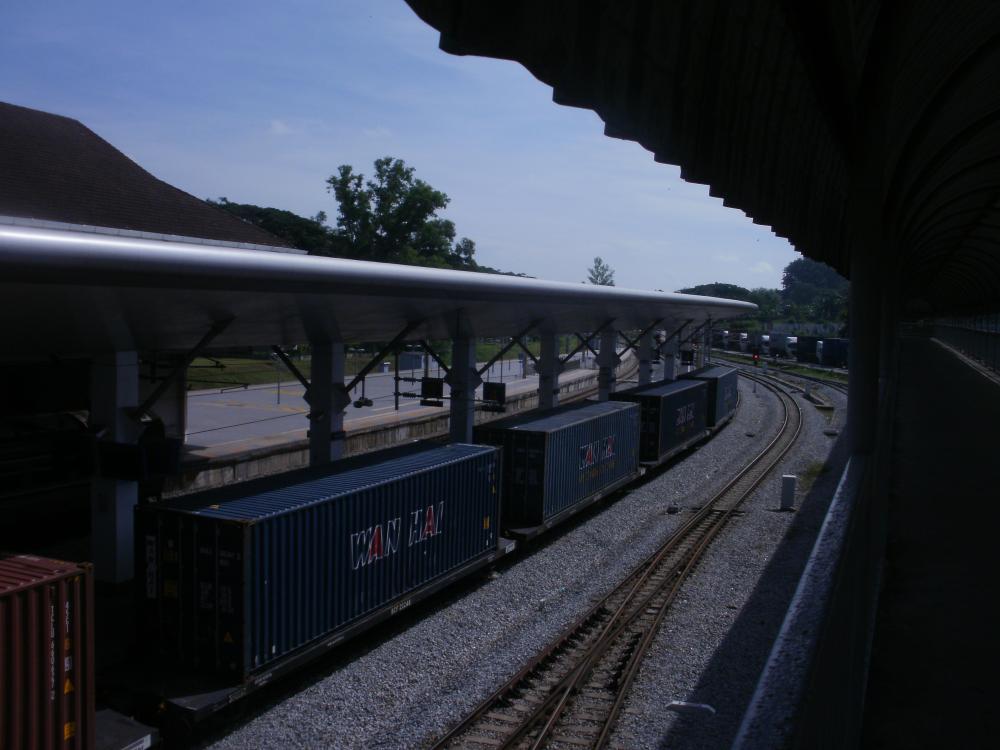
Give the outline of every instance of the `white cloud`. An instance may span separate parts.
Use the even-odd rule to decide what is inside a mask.
[[[765,261],[759,261],[750,268],[750,273],[761,274],[772,274],[774,270],[773,266],[769,263]]]
[[[281,136],[292,134],[294,132],[292,127],[282,120],[278,119],[273,119],[270,123],[269,131],[272,135]]]
[[[734,263],[739,261],[739,256],[734,254],[716,254],[712,256],[713,260],[724,263]]]

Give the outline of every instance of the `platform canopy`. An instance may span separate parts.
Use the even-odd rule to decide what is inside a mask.
[[[421,18],[441,32],[440,47],[449,53],[516,60],[551,88],[555,103],[593,110],[605,123],[606,135],[639,142],[657,161],[679,165],[684,179],[709,185],[711,193],[787,239],[801,252],[853,277],[857,261],[874,265],[884,297],[897,300],[911,314],[998,309],[1000,293],[1000,3],[990,0],[915,1],[775,0],[620,0],[595,4],[570,0],[511,0],[502,4],[471,0],[406,0]]]
[[[751,303],[707,297],[545,281],[502,275],[444,270],[38,228],[10,226],[0,228],[0,327],[4,332],[3,358],[69,357],[116,350],[187,351],[215,328],[214,347],[304,343],[311,340],[387,341],[408,327],[407,340],[518,335],[521,331],[559,333],[595,331],[610,320],[618,331],[639,330],[654,324],[670,331],[689,321],[694,327],[709,319],[731,318],[756,309]]]

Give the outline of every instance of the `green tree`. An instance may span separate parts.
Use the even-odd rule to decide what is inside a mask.
[[[454,248],[455,228],[453,222],[436,215],[449,204],[449,196],[416,177],[414,169],[401,160],[388,156],[375,161],[373,178],[366,181],[363,174],[355,173],[351,165],[340,165],[337,173],[327,180],[327,188],[338,201],[337,237],[343,244],[342,251],[351,257],[377,261],[459,268],[476,268],[473,259],[474,243],[464,237]]]
[[[782,300],[779,291],[775,289],[760,288],[756,288],[749,291],[749,301],[757,305],[758,309],[756,317],[769,325],[772,321],[781,316],[782,310]]]
[[[476,262],[473,257],[475,253],[475,242],[468,238],[462,237],[455,245],[453,253],[455,263],[459,264],[463,267],[474,269],[478,267]]]
[[[744,301],[752,301],[750,290],[734,284],[715,282],[678,290],[678,293],[699,295]]]
[[[311,218],[306,218],[284,210],[247,204],[234,203],[221,196],[218,201],[206,200],[206,202],[259,227],[283,239],[296,248],[305,250],[311,254],[324,255],[333,254],[334,234],[325,224],[327,215],[321,211]]]
[[[595,285],[614,286],[614,271],[609,265],[604,262],[600,256],[594,258],[592,267],[588,271],[588,283]]]
[[[846,293],[850,283],[827,265],[805,258],[801,258],[788,264],[783,271],[782,286],[782,296],[786,303],[812,306],[825,292]]]

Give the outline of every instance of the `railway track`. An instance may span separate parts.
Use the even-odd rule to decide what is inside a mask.
[[[723,356],[718,360],[734,367],[743,374],[750,374],[758,378],[763,377],[786,383],[797,381],[807,381],[823,385],[846,394],[848,389],[847,384],[839,380],[817,376],[786,372],[780,366],[769,370],[765,373],[762,369],[732,358]]]
[[[785,413],[777,436],[715,496],[699,510],[623,582],[432,747],[437,748],[465,748],[483,750],[487,748],[606,747],[632,683],[662,621],[682,585],[709,546],[745,500],[796,442],[801,426],[801,411],[791,395],[779,386],[750,374],[742,373],[777,394]]]

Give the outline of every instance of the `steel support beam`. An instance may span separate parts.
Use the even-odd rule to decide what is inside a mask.
[[[450,388],[450,439],[455,442],[472,443],[475,406],[475,390],[483,382],[476,369],[475,354],[475,340],[470,336],[459,336],[452,341],[452,368],[445,380]]]
[[[92,480],[91,525],[91,553],[97,580],[116,584],[130,580],[133,576],[134,546],[133,512],[138,500],[138,482],[99,477]],[[136,351],[124,351],[101,356],[94,359],[91,366],[91,398],[90,425],[98,430],[102,440],[118,443],[136,443],[139,435],[140,425],[133,417],[139,398],[139,360]]]
[[[193,361],[206,349],[210,342],[227,328],[233,319],[228,318],[214,323],[197,344],[186,354],[181,362],[165,377],[159,383],[140,405],[132,407],[131,414],[136,420],[140,420],[175,381],[179,377],[184,374]]]
[[[586,337],[578,332],[574,334],[580,343],[570,351],[562,360],[564,364],[570,360],[576,354],[585,348],[590,350],[596,358],[597,354],[590,345],[589,340],[594,336],[604,331],[613,323],[614,319],[609,319]]]
[[[310,406],[309,453],[311,466],[324,465],[343,457],[345,451],[344,412],[350,401],[349,391],[344,385],[346,357],[344,343],[324,341],[311,343],[312,354],[311,381],[308,386],[308,402]]]
[[[525,347],[521,341],[525,335],[531,331],[537,324],[537,321],[531,324],[516,335],[489,360],[483,367],[478,369],[478,374],[481,376],[489,371],[491,367],[505,355],[509,351],[516,346]]]
[[[598,375],[598,401],[607,401],[614,390],[616,377],[615,370],[620,360],[616,350],[618,338],[618,332],[611,328],[605,328],[601,333],[601,342],[598,357],[599,370]]]
[[[441,357],[427,341],[422,339],[419,343],[424,350],[438,365],[444,371],[446,375],[450,372],[449,366],[445,363]],[[425,374],[427,369],[426,362],[425,364]]]
[[[422,324],[423,320],[417,320],[409,323],[387,344],[360,370],[346,387],[347,392],[352,391],[383,359],[388,353],[396,351],[398,347],[412,331]]]
[[[538,391],[538,408],[543,409],[553,408],[559,404],[559,376],[563,368],[563,361],[559,358],[558,347],[558,335],[554,333],[543,333],[540,337],[540,356],[536,366],[536,370],[539,376]]]
[[[272,345],[272,350],[275,354],[285,366],[301,384],[305,390],[306,396],[306,400],[308,403],[308,395],[310,386],[309,382],[298,368],[280,346]]]

